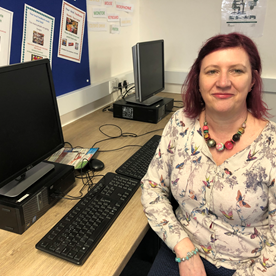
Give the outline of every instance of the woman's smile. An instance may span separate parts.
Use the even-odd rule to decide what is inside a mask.
[[[234,95],[230,93],[214,93],[212,94],[215,98],[222,99],[227,99],[232,97]]]

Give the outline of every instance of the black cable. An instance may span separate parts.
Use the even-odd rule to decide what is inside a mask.
[[[104,135],[108,137],[108,138],[98,141],[91,147],[95,149],[95,145],[98,143],[105,141],[122,137],[130,137],[134,138],[139,137],[158,131],[163,130],[161,129],[153,130],[139,135],[134,133],[128,132],[124,133],[122,129],[118,126],[114,124],[104,124],[99,127],[99,131]],[[86,188],[88,193],[93,186],[94,186],[93,179],[93,178],[98,177],[104,177],[104,175],[95,175],[93,170],[87,169],[84,170],[82,165],[81,164],[80,174],[75,176],[75,178],[83,180],[82,181],[83,185],[79,192],[80,196],[62,195],[60,194],[55,196],[65,199],[72,200],[78,200],[84,197],[84,189]],[[119,135],[113,136],[109,135],[102,130],[102,128],[106,126],[111,126],[115,127],[119,129]],[[99,152],[106,152],[115,151],[128,147],[142,147],[142,145],[127,145],[116,149],[106,150],[99,150]],[[79,148],[84,148],[79,146],[78,147],[74,147],[68,142],[64,142],[68,144],[69,144],[72,149]],[[89,160],[83,158],[82,162],[86,161],[89,162]],[[85,165],[88,166],[88,163]]]
[[[70,144],[72,143],[67,142],[64,142],[64,148],[66,143],[67,144],[72,148],[74,147]]]
[[[105,112],[112,106],[110,105],[107,106],[102,109],[102,112]]]
[[[128,89],[125,89],[125,93],[122,97],[123,100],[127,95],[129,92],[130,91],[135,88],[135,85],[133,86],[127,90]]]
[[[142,147],[142,145],[127,145],[125,146],[124,146],[120,148],[109,150],[99,150],[99,152],[108,152],[115,151],[128,147]]]
[[[132,137],[134,138],[143,136],[157,131],[163,130],[162,128],[160,129],[154,130],[138,135],[134,133],[127,133],[129,132],[123,133],[122,129],[118,126],[113,124],[104,124],[99,127],[99,131],[104,135],[108,137],[108,138],[98,141],[91,147],[94,148],[96,144],[113,139],[119,138],[122,137]],[[119,129],[120,130],[120,134],[116,136],[111,136],[107,134],[102,131],[102,128],[106,126],[113,126]],[[106,151],[101,150],[98,152],[106,152],[119,150],[126,147],[135,146],[141,146],[139,145],[127,145],[125,146],[117,149],[109,150],[104,150]]]

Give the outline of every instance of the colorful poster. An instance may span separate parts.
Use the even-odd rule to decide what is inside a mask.
[[[29,61],[38,59],[47,58],[51,61],[52,59],[52,50],[53,44],[54,28],[55,18],[26,4],[25,3],[24,17],[23,34],[22,41],[21,62]]]
[[[262,36],[265,19],[266,7],[266,0],[255,0],[251,1],[243,0],[240,1],[236,0],[223,0],[221,7],[221,33],[239,32],[252,37],[254,36],[259,37],[257,36]]]
[[[12,12],[0,7],[0,66],[4,66],[9,64],[10,62],[11,39],[12,32],[13,12]]]
[[[70,4],[65,1],[63,1],[61,17],[60,30],[59,38],[58,57],[61,58],[80,63],[81,61],[81,57],[83,45],[83,40],[85,24],[85,18],[86,14],[85,12]]]

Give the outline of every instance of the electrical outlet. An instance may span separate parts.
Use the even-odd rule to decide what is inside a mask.
[[[119,82],[118,78],[113,78],[115,79],[111,79],[109,82],[109,94],[111,94],[115,89],[116,91],[116,89],[118,86],[118,82]]]

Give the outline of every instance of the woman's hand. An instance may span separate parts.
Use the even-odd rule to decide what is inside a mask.
[[[206,276],[206,274],[204,266],[199,254],[197,254],[193,256],[188,260],[179,263],[179,270],[180,276]],[[186,238],[182,240],[174,247],[174,250],[176,254],[176,256],[181,258],[187,256],[187,253],[195,249],[194,245],[193,244],[190,240],[189,238]]]

